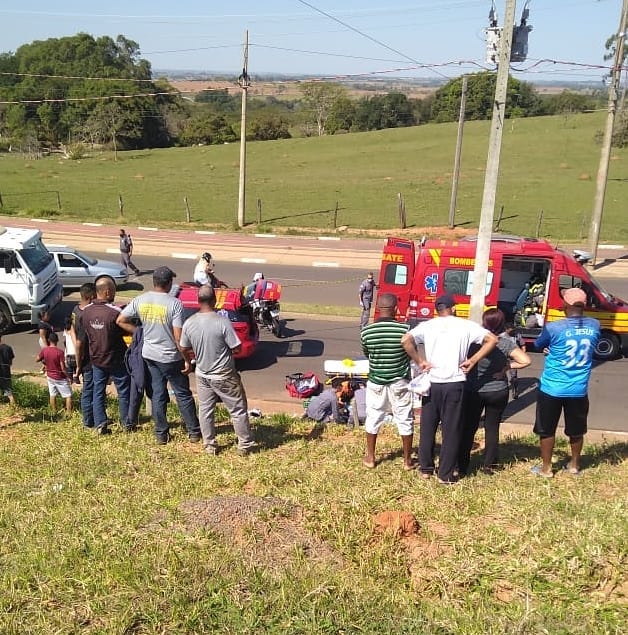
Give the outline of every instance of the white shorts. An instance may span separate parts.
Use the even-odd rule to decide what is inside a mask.
[[[72,392],[70,383],[68,379],[59,380],[48,378],[48,383],[49,395],[52,397],[59,395],[64,399],[72,396]]]
[[[390,384],[380,385],[368,381],[366,388],[366,412],[365,431],[370,434],[377,434],[383,425],[386,415],[392,412],[393,421],[397,426],[398,431],[401,436],[413,435],[413,423],[412,394],[408,386],[409,382],[405,379],[400,379]]]

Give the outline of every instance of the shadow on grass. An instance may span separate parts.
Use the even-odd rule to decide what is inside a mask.
[[[297,433],[291,431],[291,422],[287,421],[278,421],[268,422],[256,420],[252,427],[254,431],[254,437],[262,449],[274,449],[290,442],[304,439],[305,435]],[[234,433],[234,428],[230,423],[222,422],[216,425],[216,434]]]
[[[304,212],[300,213],[281,216],[274,217],[270,218],[265,218],[262,222],[266,223],[294,218],[304,217],[308,216],[328,214],[333,213],[336,209],[328,209],[324,210],[317,210]],[[347,208],[337,207],[338,211],[341,211]]]

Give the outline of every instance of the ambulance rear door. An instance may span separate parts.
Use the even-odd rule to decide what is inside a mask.
[[[400,319],[405,320],[408,305],[410,290],[415,271],[416,251],[414,242],[408,239],[389,237],[384,246],[378,284],[378,296],[384,293],[393,293],[398,299],[398,314]],[[376,308],[375,313],[376,318],[378,313]]]

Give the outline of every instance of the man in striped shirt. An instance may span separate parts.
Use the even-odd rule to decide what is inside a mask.
[[[393,421],[396,425],[402,440],[404,470],[410,470],[414,468],[411,457],[413,431],[412,398],[408,386],[410,374],[409,358],[401,344],[401,340],[408,330],[408,325],[395,321],[397,299],[394,294],[387,293],[379,296],[377,303],[380,316],[376,321],[364,327],[361,332],[362,349],[369,362],[369,371],[366,392],[366,415],[365,428],[367,439],[366,453],[363,460],[364,467],[375,468],[375,452],[377,436],[387,414],[392,411]]]

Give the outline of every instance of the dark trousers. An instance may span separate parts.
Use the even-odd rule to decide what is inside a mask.
[[[174,393],[180,413],[185,425],[188,435],[201,435],[199,422],[196,410],[196,405],[190,388],[189,377],[181,372],[184,366],[184,361],[168,362],[161,362],[145,359],[149,371],[152,389],[152,416],[155,423],[155,436],[160,439],[168,437],[169,426],[166,416],[166,411],[169,400],[167,386],[169,382]]]
[[[508,389],[480,393],[476,392],[465,392],[464,409],[464,414],[458,462],[459,474],[467,474],[470,461],[470,455],[476,433],[478,429],[482,410],[485,414],[484,424],[485,436],[484,467],[488,468],[497,464],[498,458],[499,430],[502,417],[508,401]]]
[[[455,382],[453,383],[432,383],[430,389],[430,395],[423,398],[419,434],[419,446],[418,450],[420,469],[423,473],[432,474],[435,469],[434,458],[436,430],[441,423],[442,441],[439,460],[438,477],[444,481],[455,481],[453,473],[457,466],[462,421],[464,388],[465,382]]]

